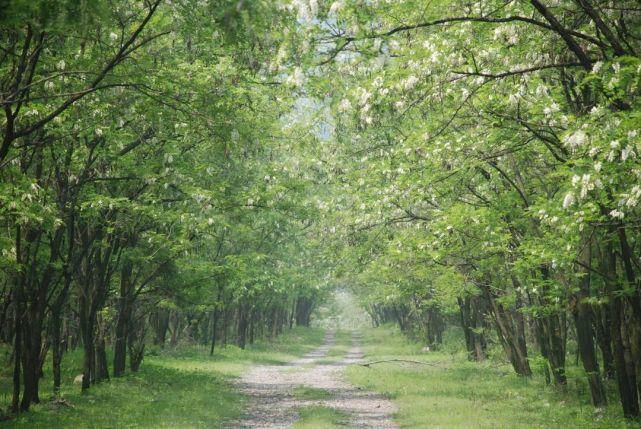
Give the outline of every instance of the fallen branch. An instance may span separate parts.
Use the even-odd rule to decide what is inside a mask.
[[[371,365],[382,363],[393,362],[398,362],[407,363],[418,364],[422,365],[437,366],[436,364],[425,362],[411,360],[401,359],[390,359],[386,360],[382,360],[365,363],[364,364],[360,364],[358,365],[370,368]]]

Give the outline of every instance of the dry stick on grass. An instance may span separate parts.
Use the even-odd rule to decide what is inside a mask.
[[[372,365],[381,363],[394,362],[410,363],[424,365],[434,366],[438,366],[437,364],[425,362],[411,360],[401,359],[390,359],[386,360],[382,360],[370,362],[358,365],[363,366],[368,368]]]

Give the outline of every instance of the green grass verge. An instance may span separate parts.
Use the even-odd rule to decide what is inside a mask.
[[[332,408],[320,406],[310,406],[297,409],[300,418],[292,425],[293,429],[326,429],[347,428],[349,421],[348,416],[344,413]]]
[[[50,369],[45,367],[45,378],[41,381],[42,403],[33,407],[32,411],[21,415],[16,419],[0,424],[9,428],[204,428],[221,427],[224,421],[239,417],[243,399],[231,384],[232,379],[255,364],[282,364],[314,349],[322,342],[324,334],[320,329],[296,328],[279,337],[274,343],[259,342],[244,350],[231,346],[219,350],[213,357],[209,357],[207,347],[194,347],[170,351],[150,350],[139,372],[93,386],[87,394],[81,394],[78,386],[73,384],[73,378],[81,372],[81,351],[75,351],[65,355],[62,394],[63,398],[74,407],[50,407],[47,390],[51,381]],[[6,408],[10,399],[10,385],[5,378],[0,385],[0,407]]]
[[[554,388],[546,385],[542,376],[535,376],[529,379],[515,376],[508,365],[494,362],[478,363],[469,362],[460,354],[433,352],[426,354],[420,354],[421,345],[407,341],[397,330],[389,328],[364,329],[364,347],[368,361],[391,359],[404,359],[420,361],[428,364],[383,363],[374,365],[370,368],[354,365],[347,369],[347,377],[355,385],[385,394],[395,402],[399,409],[396,419],[402,428],[553,428],[557,427],[578,428],[637,428],[641,426],[624,421],[618,404],[614,398],[607,409],[597,414],[589,403],[589,391],[583,390],[580,378],[571,381],[566,392],[561,392]]]

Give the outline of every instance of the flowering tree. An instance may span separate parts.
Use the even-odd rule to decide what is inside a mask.
[[[637,232],[639,125],[638,117],[639,49],[637,31],[640,11],[634,2],[568,1],[545,2],[534,0],[525,2],[382,2],[339,1],[328,3],[293,1],[304,36],[297,36],[296,53],[308,61],[308,86],[332,108],[332,122],[338,147],[325,161],[341,171],[336,186],[349,197],[333,197],[332,203],[350,211],[340,217],[346,225],[346,245],[361,248],[354,266],[363,271],[369,304],[410,315],[421,314],[411,308],[433,308],[432,297],[447,307],[448,295],[433,293],[434,283],[444,282],[457,296],[468,341],[482,319],[490,320],[517,374],[530,375],[529,343],[533,342],[547,362],[549,380],[565,385],[565,361],[569,319],[574,322],[579,353],[596,407],[607,403],[602,377],[616,377],[625,415],[639,416],[641,296],[638,278]],[[454,284],[439,278],[439,267],[457,270],[459,278]],[[480,358],[480,339],[468,343],[471,354]],[[405,284],[413,285],[409,296]]]

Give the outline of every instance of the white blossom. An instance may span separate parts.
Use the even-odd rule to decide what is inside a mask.
[[[633,149],[630,145],[627,145],[621,152],[621,160],[624,161],[625,161],[630,157],[634,158],[636,154],[635,153]]]
[[[338,11],[342,9],[344,5],[342,0],[338,1],[336,1],[331,4],[329,11],[329,15],[335,15]]]
[[[411,75],[402,81],[402,85],[405,90],[410,90],[414,88],[419,81],[419,80],[416,76],[412,75]]]
[[[309,3],[305,0],[294,0],[291,5],[292,7],[297,9],[298,14],[297,15],[298,20],[304,23],[311,23],[314,17]]]
[[[309,5],[311,16],[315,18],[318,13],[318,0],[309,0]]]
[[[359,98],[359,103],[361,106],[366,105],[369,99],[372,95],[373,94],[366,90],[368,89],[361,88],[361,94]]]
[[[638,204],[640,198],[641,200],[641,186],[637,185],[635,185],[632,189],[630,193],[631,194],[624,195],[628,198],[624,201],[627,207],[636,207]]]
[[[623,219],[625,215],[624,213],[616,209],[614,210],[613,210],[608,214],[612,217],[618,219]]]
[[[595,186],[595,183],[591,181],[591,175],[589,174],[584,174],[581,179],[581,185],[582,185],[580,194],[581,198],[585,198],[590,190],[593,190]]]
[[[296,87],[300,87],[303,86],[305,78],[302,68],[298,67],[296,67],[293,73],[289,76],[287,81],[291,85]]]
[[[612,68],[614,71],[614,72],[618,74],[620,71],[621,66],[620,63],[616,62],[612,64]]]
[[[548,95],[549,94],[549,90],[548,89],[545,85],[541,84],[539,84],[536,89],[534,93],[538,96],[536,97],[543,97]]]
[[[342,112],[344,112],[349,111],[352,107],[350,100],[345,98],[346,99],[342,99],[338,107],[338,110]]]
[[[563,203],[563,208],[566,209],[573,205],[575,201],[574,195],[571,193],[567,193],[564,198]]]
[[[558,104],[554,102],[551,105],[545,108],[544,109],[544,113],[546,116],[550,116],[552,114],[560,111],[560,108]]]
[[[573,149],[574,149],[581,146],[585,144],[587,140],[587,135],[582,130],[578,130],[565,139],[565,143]]]

